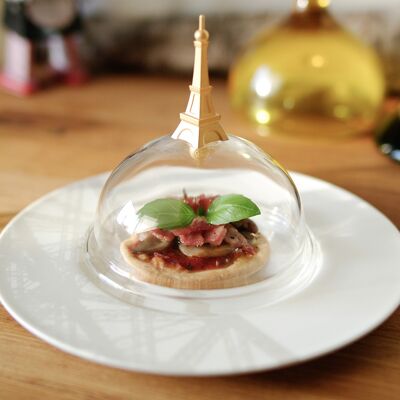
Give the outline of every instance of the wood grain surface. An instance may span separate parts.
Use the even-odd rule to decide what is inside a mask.
[[[335,353],[301,365],[276,371],[234,377],[212,378],[173,378],[122,371],[94,364],[64,353],[34,337],[12,319],[4,309],[0,307],[0,399],[175,399],[317,399],[400,399],[400,311],[395,312],[383,325],[361,340]],[[0,92],[0,229],[25,206],[49,191],[74,180],[112,169],[122,158],[150,140],[174,130],[178,121],[178,113],[185,108],[188,92],[187,86],[188,80],[175,78],[117,76],[97,79],[83,88],[54,88],[27,99],[20,99]],[[227,131],[249,138],[270,153],[289,169],[319,177],[352,191],[378,208],[399,227],[400,223],[400,166],[380,155],[370,137],[362,137],[338,142],[264,137],[229,109],[225,83],[218,80],[215,85],[214,100],[217,109],[223,116],[222,121]]]

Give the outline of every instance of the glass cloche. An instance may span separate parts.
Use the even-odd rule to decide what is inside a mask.
[[[170,311],[211,312],[225,312],[274,302],[306,284],[314,276],[320,258],[318,245],[306,225],[298,191],[288,172],[270,156],[250,142],[237,136],[226,134],[214,109],[208,75],[207,52],[209,34],[205,29],[204,17],[200,16],[199,28],[194,35],[195,58],[193,78],[187,110],[180,115],[181,122],[171,136],[164,136],[148,144],[122,161],[111,174],[102,190],[93,227],[89,231],[85,253],[85,266],[90,275],[103,289],[129,302],[143,306]]]

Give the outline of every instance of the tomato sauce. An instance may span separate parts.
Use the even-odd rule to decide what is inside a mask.
[[[159,257],[163,259],[167,264],[171,264],[176,266],[180,266],[187,270],[195,272],[199,271],[223,268],[233,263],[239,256],[243,255],[243,252],[239,250],[234,251],[230,254],[225,256],[215,257],[196,257],[194,256],[190,257],[185,255],[177,249],[167,249],[160,252],[155,252],[152,257]]]
[[[165,267],[179,270],[182,269],[193,272],[225,268],[229,266],[241,256],[250,257],[256,253],[257,249],[252,246],[245,248],[237,248],[227,255],[216,257],[205,257],[187,256],[180,251],[176,242],[170,247],[161,251],[156,251],[153,253],[140,252],[138,253],[132,252],[132,255],[142,261],[146,262],[150,262],[154,265],[158,264],[157,260],[162,260]]]
[[[184,255],[178,248],[170,248],[159,252],[155,252],[151,254],[145,253],[132,253],[132,255],[142,261],[151,262],[156,257],[164,261],[166,267],[176,269],[184,269],[188,271],[195,272],[217,269],[228,267],[230,265],[241,256],[252,256],[241,249],[237,249],[230,254],[218,257],[199,257],[191,256],[191,257]]]

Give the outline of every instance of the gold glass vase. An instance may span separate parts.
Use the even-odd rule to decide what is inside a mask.
[[[282,134],[332,137],[353,135],[367,131],[373,125],[384,95],[385,87],[384,76],[379,60],[374,51],[340,26],[327,11],[329,0],[295,0],[292,14],[273,30],[263,33],[252,42],[239,57],[232,67],[229,78],[229,87],[232,105],[258,124],[266,127],[268,132]]]

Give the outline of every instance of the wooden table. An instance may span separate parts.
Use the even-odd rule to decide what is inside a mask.
[[[0,306],[0,399],[153,399],[280,399],[400,399],[400,311],[396,312],[379,328],[365,338],[331,355],[297,366],[276,371],[236,377],[212,378],[173,378],[127,372],[96,365],[64,353],[36,338],[19,325]],[[112,169],[123,157],[151,139],[173,131],[178,121],[178,113],[185,108],[188,93],[186,80],[174,78],[134,77],[119,76],[99,79],[80,89],[54,88],[28,99],[19,99],[0,92],[0,227],[4,227],[7,222],[27,204],[51,190],[74,180]],[[335,142],[302,140],[262,137],[250,126],[233,114],[228,105],[225,83],[217,81],[213,97],[217,110],[222,113],[225,129],[251,139],[283,163],[287,168],[322,178],[348,189],[373,204],[400,227],[400,167],[379,154],[371,139],[367,137]]]

